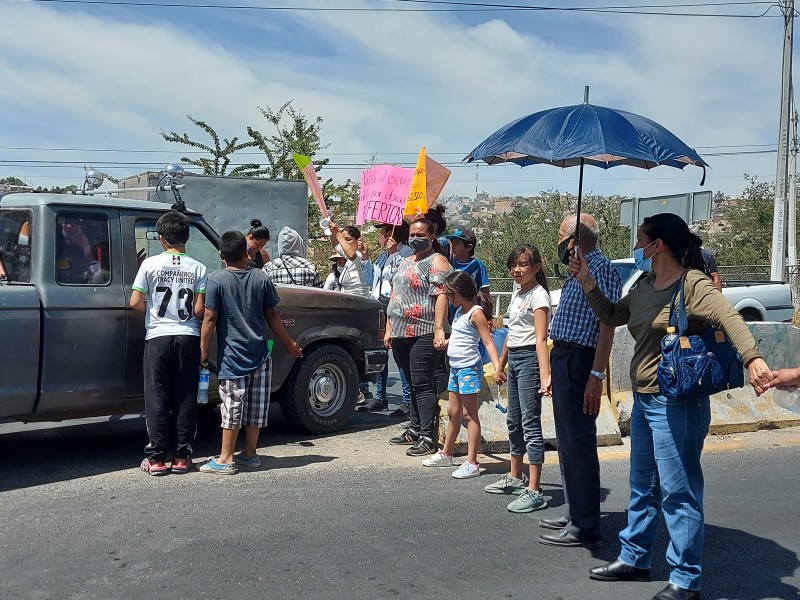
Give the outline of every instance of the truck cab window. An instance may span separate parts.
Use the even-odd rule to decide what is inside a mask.
[[[32,216],[29,210],[0,210],[0,281],[19,282],[25,283],[30,282],[31,270],[31,222]]]
[[[190,232],[189,239],[186,245],[186,253],[194,259],[205,265],[209,274],[224,268],[217,245],[208,238],[203,231],[196,227],[195,223],[190,223]],[[156,220],[137,220],[135,227],[135,234],[137,254],[141,259],[159,254],[163,251],[156,228]]]
[[[109,284],[111,277],[111,262],[109,240],[109,225],[107,216],[70,214],[59,214],[57,219],[56,238],[56,278],[59,284],[74,285],[87,285],[94,286]]]

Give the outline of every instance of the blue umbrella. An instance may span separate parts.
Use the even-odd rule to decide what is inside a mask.
[[[687,165],[703,167],[703,186],[707,164],[696,152],[668,130],[654,121],[633,113],[589,104],[587,85],[583,104],[549,109],[523,117],[506,125],[491,135],[474,149],[464,160],[468,162],[482,160],[491,165],[508,161],[523,166],[535,164],[548,164],[561,167],[580,166],[577,210],[578,220],[581,212],[583,170],[585,163],[606,169],[620,165],[626,165],[648,169],[661,165],[665,165],[682,169]]]

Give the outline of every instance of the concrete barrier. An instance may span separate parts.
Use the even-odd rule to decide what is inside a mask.
[[[499,391],[494,381],[494,368],[488,364],[484,368],[484,379],[479,398],[479,418],[481,422],[483,439],[481,452],[500,452],[505,453],[509,451],[508,432],[506,422],[506,415],[495,407]],[[597,422],[599,446],[610,446],[622,444],[621,435],[616,415],[611,408],[608,397],[605,394],[601,400],[601,409]],[[542,408],[542,428],[546,447],[556,448],[556,440],[551,397],[544,397]],[[447,410],[447,393],[440,396],[439,443],[443,444],[448,421]],[[463,422],[456,444],[456,452],[466,452],[466,426]]]
[[[800,425],[800,416],[777,406],[772,399],[772,390],[758,398],[747,382],[745,387],[713,395],[711,399],[712,419],[710,430],[712,434],[724,434],[796,426]],[[630,425],[630,413],[633,402],[629,369],[633,354],[634,342],[625,326],[616,329],[611,358],[610,392],[612,409],[617,413],[620,430],[623,435],[629,435]],[[800,329],[787,323],[749,323],[750,328],[759,349],[771,369],[800,366]]]
[[[725,434],[796,426],[800,426],[800,416],[777,406],[772,399],[772,390],[758,398],[747,383],[744,388],[712,395],[712,423],[710,428],[711,434]],[[618,327],[615,334],[609,370],[608,388],[601,400],[601,409],[598,421],[598,446],[620,445],[622,436],[630,435],[630,413],[633,401],[629,368],[633,356],[634,342],[626,327]],[[787,323],[749,323],[750,329],[762,354],[771,369],[800,366],[800,329]],[[479,414],[484,442],[482,452],[508,452],[508,440],[505,414],[495,408],[497,393],[492,365],[485,365],[484,370],[484,381],[479,397]],[[545,444],[554,448],[556,444],[551,398],[543,398],[542,421]],[[447,423],[447,392],[440,397],[439,441],[443,444]],[[466,427],[462,426],[456,446],[458,451],[464,451],[466,446]]]

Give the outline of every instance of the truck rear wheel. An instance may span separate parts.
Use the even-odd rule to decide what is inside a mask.
[[[295,364],[280,392],[280,406],[285,418],[295,427],[313,434],[325,434],[344,428],[353,412],[358,392],[358,377],[354,361],[347,351],[335,345],[323,345],[313,349]]]
[[[761,315],[757,309],[751,308],[745,308],[740,310],[740,314],[746,322],[758,322],[762,321]]]

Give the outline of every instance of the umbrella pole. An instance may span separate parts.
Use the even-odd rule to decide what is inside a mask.
[[[580,235],[580,224],[582,201],[582,187],[583,183],[584,161],[583,156],[580,163],[579,182],[576,216],[575,233],[575,247],[579,247]]]

